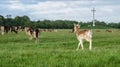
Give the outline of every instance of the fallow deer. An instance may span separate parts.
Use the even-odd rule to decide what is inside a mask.
[[[34,38],[35,39],[35,43],[38,43],[39,37],[39,33],[40,33],[39,29],[34,29],[30,27],[25,27],[25,31],[28,36],[29,36],[29,40],[32,40]]]
[[[14,32],[17,34],[18,33],[18,29],[20,29],[20,26],[0,26],[0,30],[2,35],[5,33],[8,33],[9,31]]]
[[[96,30],[96,32],[102,32],[100,30]]]
[[[2,35],[4,35],[5,29],[5,27],[4,26],[0,26],[0,31]]]
[[[79,31],[79,29],[80,25],[78,24],[74,24],[74,33],[76,33],[77,38],[79,42],[78,45],[77,49],[75,50],[78,50],[81,44],[82,50],[84,49],[83,45],[83,41],[84,39],[89,42],[90,46],[89,44],[89,50],[93,49],[92,48],[92,30],[85,30]]]
[[[106,32],[110,32],[111,34],[112,30],[106,30]]]

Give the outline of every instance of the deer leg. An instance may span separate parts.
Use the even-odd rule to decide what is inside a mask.
[[[80,41],[78,44],[78,46],[76,50],[79,50],[80,45]]]
[[[92,40],[90,40],[89,50],[93,49],[92,48]]]
[[[4,31],[2,31],[1,34],[4,35]]]
[[[29,37],[29,40],[32,40],[33,38],[31,34]]]
[[[84,49],[83,45],[83,41],[81,39],[80,41],[82,49],[83,50]]]
[[[37,38],[35,38],[35,42],[37,45],[38,40],[37,42]]]
[[[36,44],[40,41],[39,40],[38,38],[35,38],[35,42]]]

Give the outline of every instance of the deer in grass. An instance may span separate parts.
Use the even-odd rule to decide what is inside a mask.
[[[77,38],[79,42],[78,45],[77,49],[75,50],[78,50],[81,45],[83,51],[84,48],[83,45],[83,40],[84,40],[88,41],[90,45],[89,46],[89,50],[93,49],[92,48],[92,30],[85,30],[79,31],[80,25],[78,24],[74,24],[74,33],[76,33]]]
[[[39,29],[34,29],[30,27],[25,27],[25,33],[29,36],[29,40],[32,40],[34,38],[35,39],[35,43],[38,43],[39,39],[39,35],[40,33]]]
[[[112,30],[106,30],[106,32],[110,32],[111,34]]]

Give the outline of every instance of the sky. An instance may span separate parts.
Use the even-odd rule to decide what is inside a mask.
[[[6,17],[6,15],[12,15],[12,19],[13,18],[17,16],[22,16],[26,15],[30,17],[30,19],[34,21],[37,20],[46,20],[44,19],[53,20],[67,20],[82,21],[86,22],[88,21],[92,21],[93,17],[92,15],[93,15],[91,10],[92,10],[94,7],[96,11],[95,12],[95,19],[100,21],[111,22],[120,22],[120,0],[0,0],[0,15],[4,15],[2,16]]]

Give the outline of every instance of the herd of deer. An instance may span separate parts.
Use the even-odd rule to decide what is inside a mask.
[[[111,33],[114,31],[108,29],[104,31]],[[102,32],[100,30],[96,30],[96,32]]]
[[[85,41],[89,42],[89,50],[93,49],[92,48],[92,30],[91,29],[89,30],[85,30],[79,31],[80,25],[78,24],[74,24],[74,29],[73,27],[72,32],[76,33],[76,36],[78,40],[79,41],[78,46],[76,50],[80,50],[79,49],[81,45],[82,50],[84,50],[83,41],[83,40],[87,40]],[[35,29],[31,27],[25,27],[24,29],[26,34],[29,36],[29,40],[32,40],[34,38],[35,39],[35,43],[38,43],[39,41],[39,36],[41,32],[42,31],[46,32],[47,31],[52,32],[53,30],[54,29],[47,29],[49,30],[45,29],[37,29],[39,28]],[[0,26],[0,31],[3,36],[4,32],[7,32],[8,34],[8,31],[15,32],[16,34],[21,27],[20,26],[16,27],[17,26],[8,27],[4,26]],[[110,30],[106,30],[106,32],[113,32]],[[100,30],[96,30],[96,32],[100,32]],[[57,30],[55,30],[53,31],[57,32]]]
[[[21,29],[21,26],[0,26],[0,32],[3,36],[5,34],[3,33],[14,32],[15,32],[17,35],[18,31],[23,30],[21,31],[25,31],[25,33],[29,36],[29,40],[32,40],[34,38],[35,39],[35,43],[39,42],[38,41],[40,32],[54,32],[52,31],[57,32],[57,30],[51,29],[41,29],[37,28],[35,29],[31,27],[26,27],[23,29]]]

